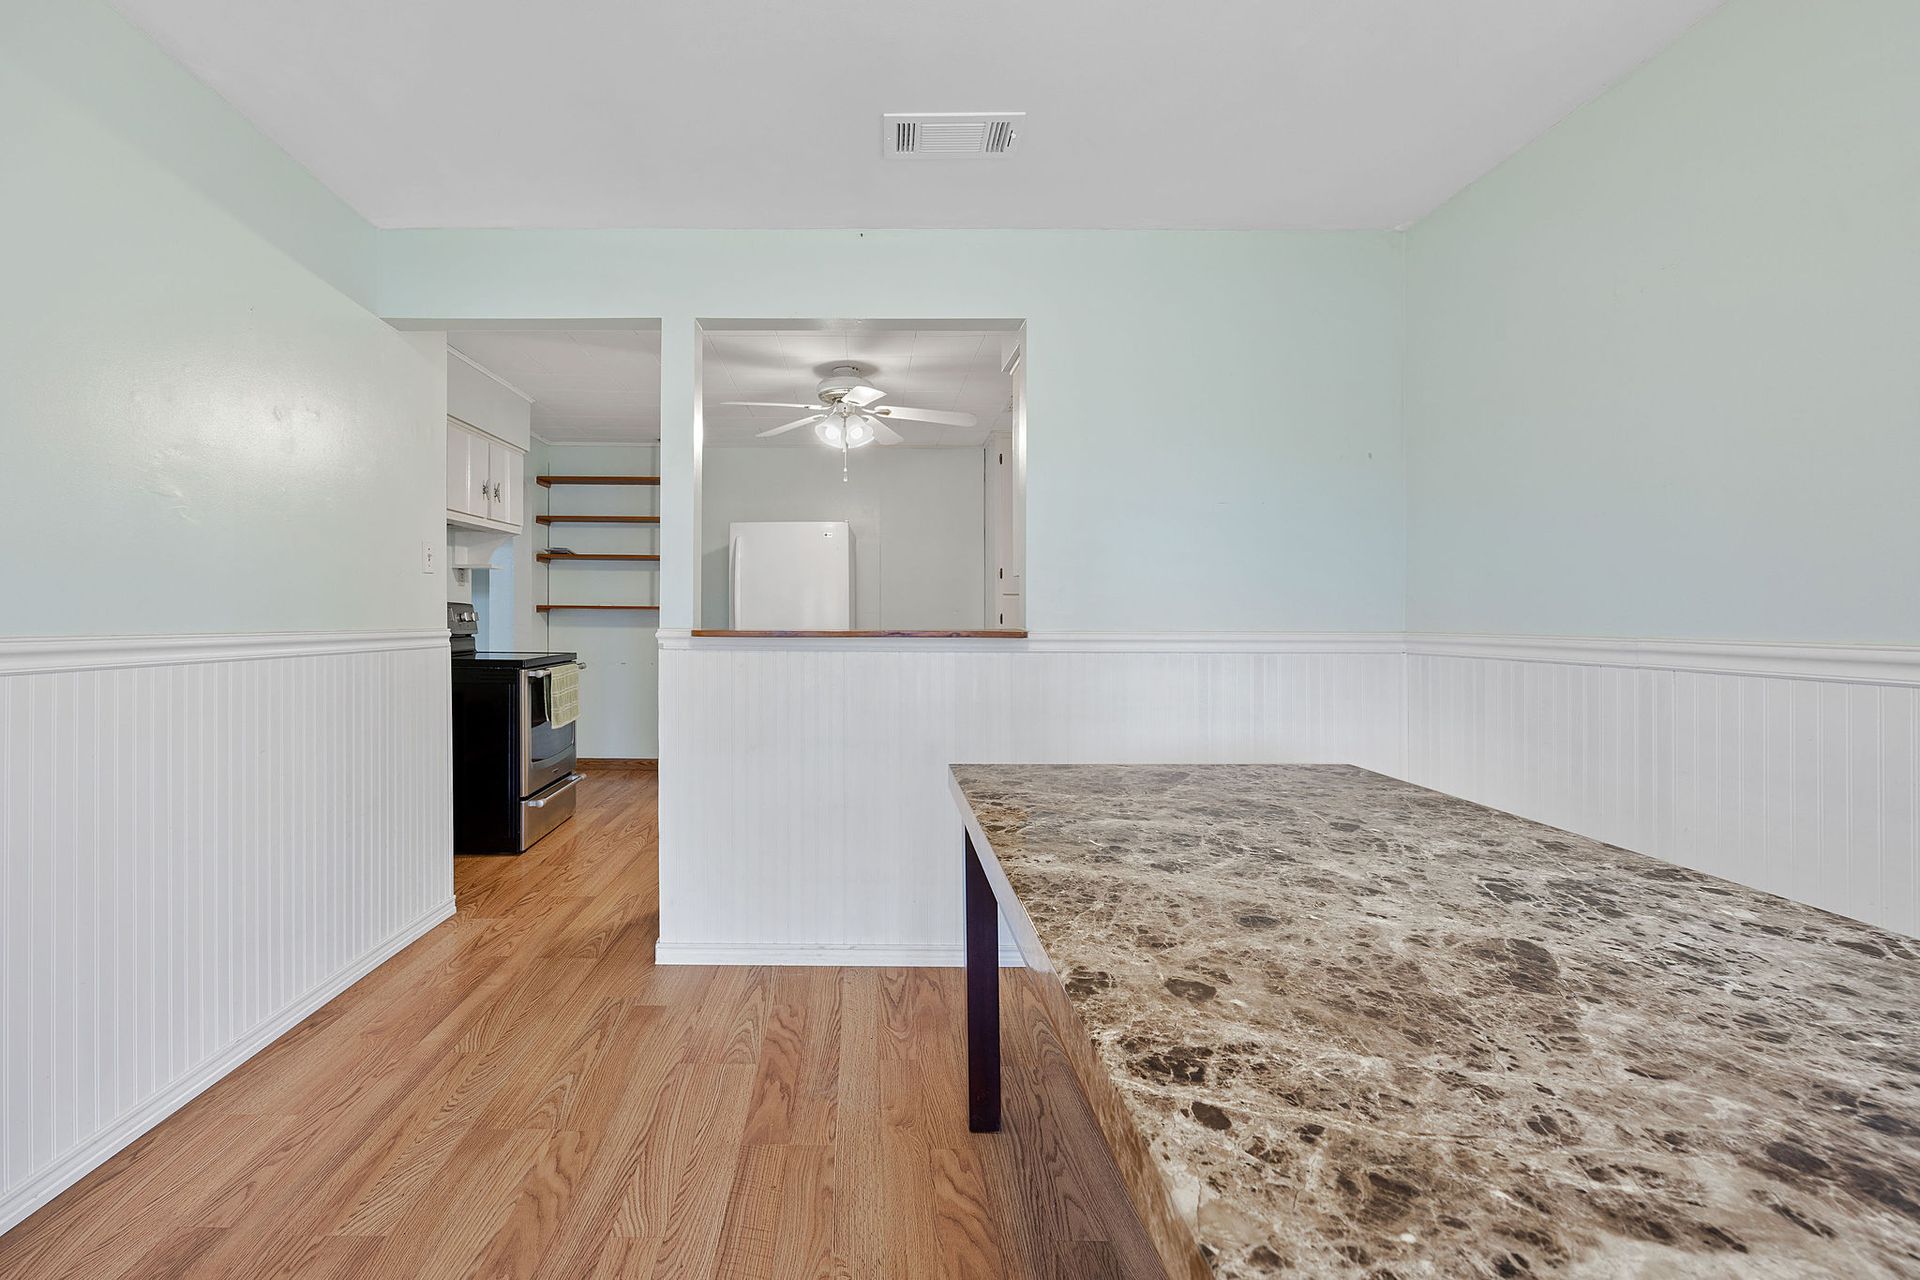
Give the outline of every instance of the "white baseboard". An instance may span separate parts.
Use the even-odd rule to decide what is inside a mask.
[[[111,1157],[221,1079],[455,912],[456,902],[450,898],[397,931],[387,941],[306,993],[299,999],[191,1073],[136,1108],[110,1128],[99,1133],[0,1201],[0,1234],[12,1228]]]
[[[964,966],[964,949],[958,945],[924,944],[676,944],[656,943],[655,962],[660,965],[891,967],[931,967],[956,968]],[[1024,962],[1017,949],[1003,944],[998,955],[1002,967],[1022,967]]]

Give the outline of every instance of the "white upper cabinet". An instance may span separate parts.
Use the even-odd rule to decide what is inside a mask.
[[[448,511],[462,510],[468,477],[470,451],[467,442],[470,436],[453,420],[449,418],[446,429],[445,470],[446,486],[446,507]]]
[[[460,420],[448,417],[446,441],[447,522],[474,528],[516,532],[522,527],[522,487],[524,479],[524,452],[472,429]]]
[[[447,418],[447,512],[464,516],[486,516],[486,443],[452,418]]]
[[[521,515],[524,455],[519,451],[501,443],[488,440],[487,447],[491,494],[490,517],[498,522],[518,527],[523,523]]]

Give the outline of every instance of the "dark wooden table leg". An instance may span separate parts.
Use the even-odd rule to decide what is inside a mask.
[[[965,837],[965,948],[967,1045],[970,1131],[978,1133],[997,1132],[1000,1128],[1001,1099],[1000,1014],[998,959],[998,913],[993,891],[968,833]]]

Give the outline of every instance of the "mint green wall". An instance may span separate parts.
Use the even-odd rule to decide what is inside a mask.
[[[137,155],[136,171],[146,178],[167,180],[363,304],[371,299],[376,230],[209,89],[180,67],[101,0],[8,0],[0,6],[0,66],[11,105],[25,113],[7,118],[0,146],[20,146],[53,156],[52,188],[34,188],[19,173],[6,176],[10,206],[26,191],[57,198],[61,186],[96,181],[100,170],[86,161]],[[131,199],[149,189],[139,181],[118,193],[121,217],[137,218]],[[74,148],[59,156],[62,143]]]
[[[697,606],[687,539],[699,523],[691,508],[694,318],[1023,318],[1029,322],[1028,622],[1036,630],[1398,630],[1404,617],[1404,493],[1398,387],[1402,268],[1398,236],[1388,233],[398,231],[381,233],[378,310],[394,318],[661,318],[665,416],[663,627],[691,626]]]
[[[1409,622],[1416,631],[1920,643],[1920,4],[1907,0],[1736,0],[1665,53],[1414,229],[1409,240]]]
[[[0,634],[41,635],[375,629],[437,625],[443,617],[441,576],[422,573],[421,544],[442,541],[445,355],[438,335],[398,335],[363,307],[374,233],[112,12],[90,0],[14,0],[0,7],[0,167],[0,277],[7,293],[0,314],[0,457],[10,481],[0,512],[0,546],[5,548]]]
[[[0,8],[0,164],[11,198],[0,209],[9,299],[0,329],[12,367],[0,386],[0,443],[19,484],[0,521],[10,556],[0,632],[21,633],[432,626],[445,587],[418,569],[419,544],[438,540],[443,358],[430,336],[392,334],[372,313],[399,317],[664,318],[664,626],[693,622],[693,322],[696,317],[1024,318],[1030,323],[1029,622],[1037,630],[1414,630],[1895,642],[1920,641],[1920,526],[1911,492],[1920,457],[1920,10],[1906,0],[1739,0],[1405,236],[1383,233],[373,231],[102,3],[16,0]],[[57,539],[59,558],[21,550]]]

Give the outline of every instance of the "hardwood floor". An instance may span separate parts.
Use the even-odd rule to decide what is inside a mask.
[[[625,770],[589,777],[576,820],[521,858],[456,859],[459,912],[0,1240],[0,1278],[261,1277],[886,1277],[1142,1277],[1162,1275],[1067,1066],[1022,974],[1005,976],[1005,1133],[980,1137],[966,1132],[960,970],[656,968],[655,775]]]

